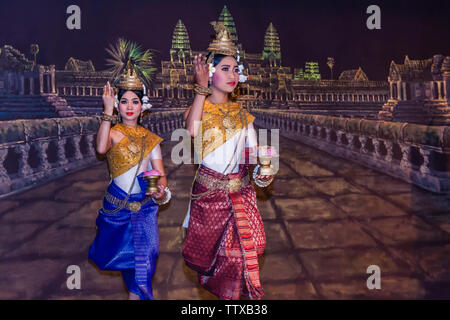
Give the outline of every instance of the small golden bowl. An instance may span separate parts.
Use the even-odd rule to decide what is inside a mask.
[[[146,192],[147,193],[151,193],[158,192],[159,190],[157,184],[157,183],[161,176],[159,171],[155,170],[149,170],[151,171],[146,171],[143,176],[144,179],[148,182],[148,186]]]

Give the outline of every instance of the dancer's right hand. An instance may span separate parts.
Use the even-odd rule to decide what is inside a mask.
[[[204,87],[208,87],[209,73],[209,68],[207,64],[206,63],[206,57],[201,54],[194,56],[194,65],[195,77],[197,84]]]
[[[103,88],[103,96],[102,96],[104,107],[104,112],[107,114],[112,115],[114,108],[115,99],[114,90],[108,81],[106,85]]]

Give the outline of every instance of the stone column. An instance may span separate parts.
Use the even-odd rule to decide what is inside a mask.
[[[393,159],[393,147],[394,143],[393,142],[389,140],[385,140],[384,142],[387,152],[385,159],[387,162],[391,162]]]
[[[52,167],[48,161],[48,157],[47,152],[49,144],[49,141],[38,141],[35,145],[36,148],[38,152],[39,162],[39,171],[46,171]]]
[[[51,85],[51,93],[54,94],[56,93],[55,76],[55,65],[51,65],[50,68]]]
[[[77,136],[73,136],[72,138],[72,142],[74,146],[75,150],[74,154],[74,158],[75,160],[79,160],[83,159],[83,155],[82,155],[80,147],[81,135]]]
[[[20,94],[23,95],[25,94],[25,81],[24,76],[25,75],[21,74],[19,80],[20,78],[19,82],[20,80]]]
[[[407,100],[408,95],[407,97],[406,85],[406,82],[402,82],[403,96],[403,100]]]
[[[58,164],[59,166],[63,166],[67,164],[69,162],[67,158],[66,157],[65,150],[66,138],[61,138],[57,140],[57,148],[58,160]]]
[[[342,142],[342,136],[344,133],[344,132],[340,130],[336,130],[336,134],[337,138],[336,144],[339,146],[343,146],[344,144]]]
[[[434,82],[432,81],[428,82],[430,83],[430,90],[431,94],[430,95],[430,99],[435,100],[433,99],[437,99],[436,98],[434,91]]]
[[[20,144],[22,145],[18,145],[15,147],[15,151],[19,154],[19,168],[18,173],[20,177],[25,177],[31,175],[33,172],[32,168],[29,166],[28,161],[28,157],[30,148],[30,144]]]
[[[439,100],[443,99],[441,89],[441,82],[439,81],[437,82],[435,83],[437,83],[438,91],[438,98]]]
[[[331,133],[333,129],[329,128],[325,128],[326,136],[326,141],[328,142],[332,142],[331,139]]]
[[[363,136],[359,135],[359,141],[361,145],[361,149],[359,150],[364,154],[366,154],[370,151],[366,148],[367,140],[368,142],[368,138],[367,136]]]
[[[20,90],[19,75],[18,73],[14,73],[13,76],[14,74],[14,82],[15,92],[13,93],[17,94],[20,94]]]
[[[8,153],[8,148],[3,148],[5,149],[0,149],[0,194],[5,194],[9,192],[10,192],[11,186],[11,180],[9,176],[8,175],[7,171],[3,165]]]
[[[301,133],[301,130],[303,125],[297,118],[296,122],[297,120],[297,129],[296,133],[299,134]]]
[[[430,163],[431,158],[432,150],[426,149],[422,147],[419,147],[420,154],[421,154],[424,160],[423,164],[420,167],[419,171],[424,174],[431,174]]]
[[[86,141],[88,145],[88,149],[87,147],[88,152],[88,156],[90,157],[94,157],[96,156],[95,143],[95,135],[93,134],[90,134],[86,135]]]
[[[378,159],[382,158],[382,154],[380,153],[380,149],[381,141],[375,138],[373,138],[372,141],[373,147],[374,145],[374,150],[373,154],[374,158]]]
[[[45,93],[51,93],[51,81],[50,77],[51,78],[50,74],[46,74],[45,76],[47,84],[47,92]]]
[[[449,97],[450,91],[450,72],[445,71],[443,75],[444,85],[444,89],[445,97],[447,100],[448,102],[450,99],[450,95]]]
[[[39,66],[39,86],[40,84],[39,93],[42,94],[43,94],[44,81],[43,76],[44,78],[44,66]]]
[[[401,85],[401,81],[398,81],[397,84],[397,100],[400,100],[398,101],[402,100],[401,95],[402,90]]]
[[[30,87],[30,94],[33,95],[34,95],[34,79],[32,76],[30,79],[29,77]]]
[[[354,135],[349,133],[345,133],[345,131],[343,135],[346,137],[348,143],[347,147],[351,150],[354,149],[354,142],[353,144]]]
[[[410,146],[402,143],[399,143],[400,149],[401,147],[402,157],[400,163],[400,167],[404,169],[408,169],[411,168],[410,158],[411,150]]]

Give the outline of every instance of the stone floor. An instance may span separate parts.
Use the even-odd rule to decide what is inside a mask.
[[[280,170],[273,184],[266,190],[257,189],[260,209],[266,230],[267,249],[260,261],[261,277],[266,299],[405,299],[450,298],[450,198],[424,191],[414,186],[383,174],[332,156],[286,138],[280,138]],[[87,258],[88,248],[95,235],[95,221],[108,180],[106,163],[99,164],[0,202],[0,299],[127,299],[127,293],[119,272],[100,272]],[[165,165],[173,195],[171,203],[159,212],[160,255],[153,283],[155,299],[216,299],[197,284],[196,274],[185,266],[180,253],[182,241],[180,229],[188,204],[188,196],[194,172],[193,165],[174,165],[170,160],[171,143],[163,145]],[[79,265],[81,272],[81,289],[69,290],[66,285],[67,269],[71,265]],[[369,276],[366,269],[371,265],[378,265],[381,271],[381,289],[368,290],[366,283]]]

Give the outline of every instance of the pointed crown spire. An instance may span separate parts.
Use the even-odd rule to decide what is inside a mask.
[[[213,21],[213,22],[209,23],[213,26],[216,33],[216,37],[209,46],[207,50],[214,53],[218,54],[222,54],[235,57],[237,56],[237,48],[232,40],[228,31],[224,24],[220,22]]]
[[[138,76],[132,64],[130,58],[127,63],[127,65],[124,71],[120,77],[119,81],[116,87],[120,89],[131,90],[143,90],[143,83]]]

